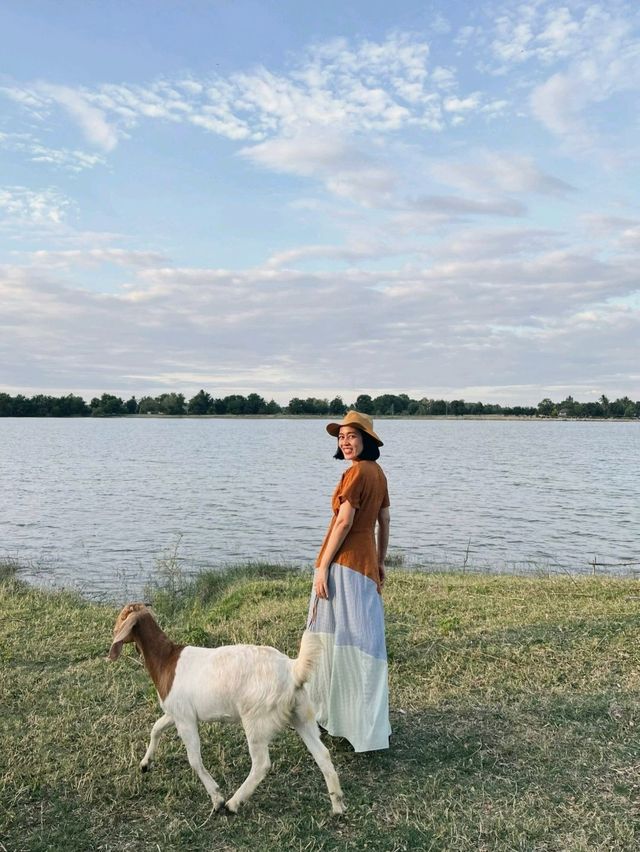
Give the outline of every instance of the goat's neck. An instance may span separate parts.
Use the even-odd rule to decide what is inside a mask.
[[[143,657],[146,668],[161,698],[167,697],[172,685],[177,661],[184,646],[172,642],[164,633],[150,615],[138,621],[137,629],[134,638],[137,646]]]

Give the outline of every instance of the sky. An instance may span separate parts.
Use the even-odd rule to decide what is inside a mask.
[[[362,393],[534,405],[542,399],[640,397],[640,134],[640,8],[636,2],[418,0],[322,0],[125,0],[4,0],[0,7],[0,392],[152,397],[175,390],[190,398],[202,387],[214,396],[256,393],[285,404],[292,396],[353,399]]]

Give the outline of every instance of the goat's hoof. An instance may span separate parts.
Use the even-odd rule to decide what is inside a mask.
[[[223,812],[225,809],[225,801],[223,797],[219,796],[212,800],[213,808],[214,812]]]
[[[231,799],[225,803],[225,808],[228,813],[233,815],[237,814],[240,807],[240,803],[236,803]]]
[[[340,799],[332,803],[332,808],[333,816],[338,819],[344,816],[345,811],[346,807],[343,800]]]
[[[150,769],[150,763],[141,763],[140,766],[140,770],[143,774],[144,773],[148,772]]]

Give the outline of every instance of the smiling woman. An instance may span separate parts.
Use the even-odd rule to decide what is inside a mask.
[[[385,577],[384,563],[388,542],[389,518],[389,500],[386,478],[376,461],[382,442],[374,431],[371,419],[365,414],[350,410],[342,422],[328,424],[327,431],[338,438],[337,458],[351,461],[351,466],[341,477],[332,499],[333,516],[317,560],[313,594],[310,600],[308,629],[322,637],[321,661],[309,683],[309,690],[317,711],[317,721],[332,735],[346,737],[357,752],[388,748],[389,736],[388,679],[383,610],[381,592]]]

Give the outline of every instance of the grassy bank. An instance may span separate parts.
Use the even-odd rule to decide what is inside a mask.
[[[8,569],[0,581],[0,850],[34,852],[254,850],[489,850],[636,850],[639,842],[640,727],[640,590],[634,580],[391,573],[386,595],[393,737],[390,751],[357,756],[340,741],[327,741],[348,801],[345,819],[332,819],[321,775],[296,735],[288,730],[273,743],[271,773],[238,818],[211,816],[205,791],[188,766],[183,746],[173,732],[164,736],[153,772],[141,776],[137,767],[159,708],[149,679],[130,647],[116,665],[105,662],[116,608],[86,602],[71,594],[44,592],[22,585]],[[258,568],[202,577],[185,590],[172,581],[151,596],[162,627],[176,640],[200,644],[251,642],[272,644],[295,656],[306,613],[309,577],[279,569]],[[248,772],[249,760],[241,729],[216,723],[202,727],[203,760],[228,796]]]

